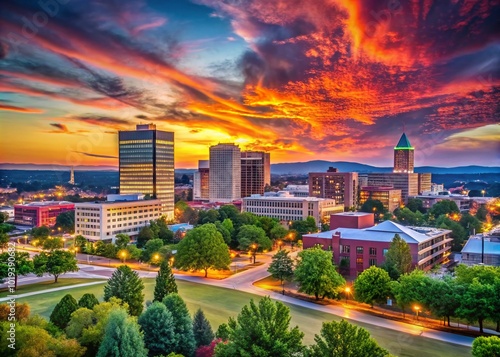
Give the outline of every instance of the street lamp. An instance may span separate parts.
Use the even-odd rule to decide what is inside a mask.
[[[482,196],[484,197],[485,196],[485,192],[487,192],[483,189],[482,191],[481,189]]]
[[[169,260],[171,267],[173,267],[174,262],[175,258],[173,257],[172,256]]]
[[[347,304],[348,295],[351,291],[351,288],[347,286],[344,291],[345,293],[345,298]]]
[[[120,254],[121,257],[123,261],[124,264],[125,262],[126,256],[126,252],[124,251],[123,250]]]
[[[257,247],[256,244],[252,244],[251,246],[253,255],[253,264],[257,263],[256,262],[256,251]]]
[[[24,235],[25,243],[25,245],[27,245],[27,241],[28,237],[27,235]]]
[[[416,306],[415,304],[414,309],[416,312],[416,318],[418,321],[419,312],[421,308],[417,305]]]
[[[232,261],[232,262],[234,269],[235,274],[236,272],[236,262]],[[236,256],[235,253],[231,253],[230,256],[231,256],[231,260],[233,260],[235,257]]]
[[[278,249],[281,250],[282,241],[280,240],[277,241]]]

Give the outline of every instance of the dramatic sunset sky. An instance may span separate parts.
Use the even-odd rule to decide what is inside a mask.
[[[393,149],[404,128],[416,151],[416,165],[458,166],[474,164],[500,166],[500,58],[500,1],[430,0],[158,0],[154,1],[98,0],[2,0],[0,6],[0,162],[76,165],[117,165],[117,130],[133,129],[137,123],[155,123],[159,129],[176,132],[176,167],[195,167],[198,159],[208,158],[208,146],[220,142],[236,142],[244,149],[270,150],[273,163],[316,160],[354,161],[381,166],[391,166]]]

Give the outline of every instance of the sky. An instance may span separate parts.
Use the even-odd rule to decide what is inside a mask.
[[[117,165],[117,131],[134,129],[136,124],[155,123],[158,129],[175,132],[175,159],[177,168],[194,168],[199,160],[208,158],[209,146],[222,142],[236,142],[242,149],[270,151],[272,163],[318,160],[352,161],[381,166],[392,166],[393,149],[404,130],[415,148],[415,165],[452,166],[475,165],[500,166],[500,5],[499,1],[423,0],[172,0],[168,1],[124,0],[3,0],[0,8],[0,162],[68,165]]]

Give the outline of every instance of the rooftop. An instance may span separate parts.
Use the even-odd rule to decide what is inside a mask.
[[[405,149],[412,150],[414,149],[411,145],[405,133],[403,133],[395,149]]]
[[[22,204],[17,204],[14,206],[34,207],[42,207],[55,206],[66,205],[70,205],[74,204],[73,202],[65,201],[41,201],[39,202],[33,202]]]
[[[340,212],[342,213],[337,213],[332,215],[341,216],[355,216],[359,217],[364,216],[368,216],[373,215],[373,213],[359,212]]]
[[[313,237],[327,239],[331,239],[333,234],[340,233],[341,239],[361,240],[383,242],[392,242],[393,239],[396,233],[408,243],[418,244],[433,238],[444,234],[451,233],[451,230],[422,227],[406,227],[391,221],[384,221],[384,222],[369,228],[362,229],[340,228],[330,231],[305,235],[308,237]]]
[[[329,200],[324,198],[310,197],[297,197],[290,194],[290,192],[284,191],[280,191],[278,192],[267,192],[263,195],[258,194],[254,194],[249,197],[242,198],[245,200],[253,199],[262,200],[270,200],[281,201],[285,200],[290,201],[310,201],[312,202]]]
[[[475,238],[470,238],[466,243],[461,252],[462,253],[482,254],[482,244],[481,239]],[[496,241],[492,241],[488,238],[485,238],[484,243],[484,253],[487,254],[500,255],[500,242]]]

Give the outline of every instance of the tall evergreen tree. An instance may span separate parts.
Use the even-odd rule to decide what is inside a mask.
[[[174,330],[176,339],[178,342],[172,351],[183,355],[189,357],[194,354],[196,343],[194,336],[193,329],[192,320],[186,305],[182,298],[176,293],[171,293],[164,298],[163,302],[172,315],[174,323]]]
[[[144,286],[143,282],[136,272],[126,265],[122,265],[115,270],[104,288],[104,300],[107,301],[113,296],[118,298],[128,304],[130,314],[134,316],[139,316],[143,309],[144,296],[143,292]]]
[[[203,312],[200,307],[196,312],[193,318],[193,330],[194,336],[196,343],[196,347],[205,346],[209,345],[213,341],[214,337],[215,337],[210,323],[205,316]]]
[[[103,339],[98,351],[97,357],[148,357],[147,350],[144,346],[144,341],[138,325],[135,320],[127,315],[126,311],[122,309],[111,311]]]
[[[93,309],[95,305],[99,304],[99,302],[95,295],[91,293],[87,293],[83,295],[78,302],[78,306],[81,308],[86,308],[90,310],[92,310]]]
[[[71,318],[71,314],[78,309],[78,305],[75,299],[69,294],[64,296],[54,308],[50,316],[50,321],[55,325],[61,329],[65,329],[67,326]]]
[[[387,265],[393,265],[397,271],[400,275],[405,274],[410,272],[412,267],[412,260],[410,248],[408,244],[399,234],[395,234],[395,235],[391,243],[385,258]]]
[[[168,261],[164,260],[161,264],[160,269],[156,278],[156,282],[154,292],[154,300],[152,301],[157,301],[162,302],[165,297],[166,296],[171,293],[177,293],[178,291],[174,276]]]
[[[144,334],[144,339],[145,345],[148,350],[151,357],[170,352],[177,346],[177,342],[174,329],[174,323],[172,315],[165,305],[157,301],[150,305],[146,311],[142,313],[138,320],[138,322]]]

